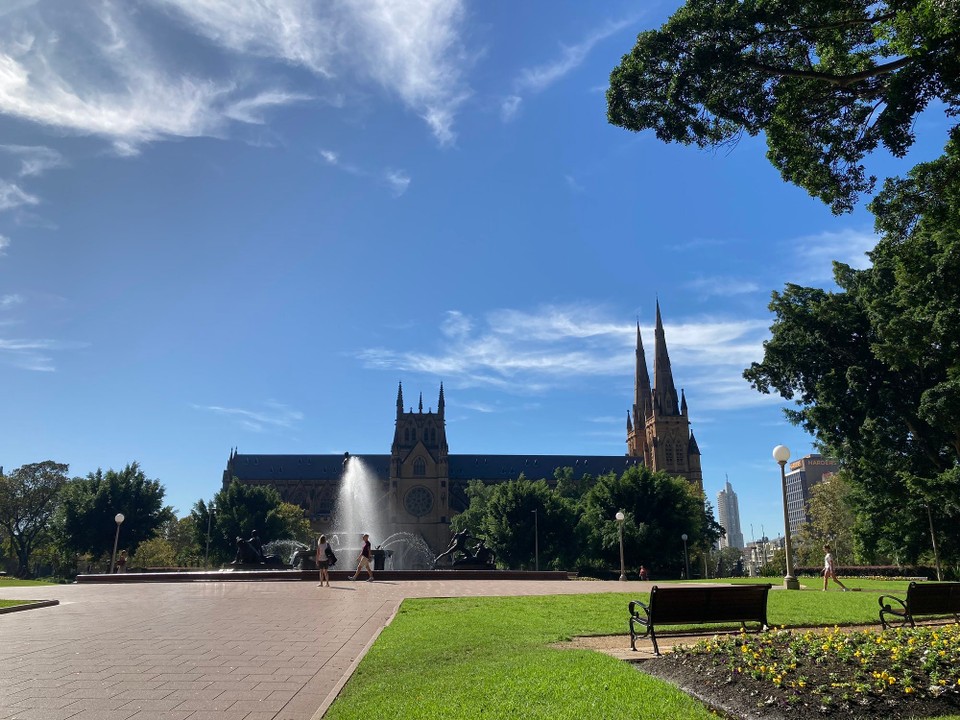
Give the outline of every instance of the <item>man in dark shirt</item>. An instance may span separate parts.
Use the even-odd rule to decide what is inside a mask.
[[[360,554],[358,558],[358,565],[354,576],[351,577],[351,580],[357,580],[361,569],[366,569],[368,575],[367,582],[374,582],[374,576],[371,564],[371,545],[368,534],[364,533],[362,536],[363,542],[363,546]]]

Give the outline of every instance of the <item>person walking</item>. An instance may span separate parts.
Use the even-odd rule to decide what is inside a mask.
[[[322,534],[319,538],[317,546],[316,557],[316,564],[319,571],[319,582],[318,587],[322,587],[326,580],[326,586],[330,588],[329,567],[329,555],[331,551],[326,539],[325,535]]]
[[[115,573],[126,573],[127,554],[126,550],[121,550],[120,554],[116,561]]]
[[[361,569],[365,569],[368,574],[367,582],[374,582],[374,576],[371,564],[371,544],[367,533],[362,534],[363,544],[358,560],[357,570],[351,580],[357,580]]]
[[[835,566],[830,545],[824,545],[825,556],[824,559],[824,569],[823,574],[824,576],[823,591],[827,591],[828,581],[831,577],[843,590],[844,592],[849,591],[837,577],[835,570]]]

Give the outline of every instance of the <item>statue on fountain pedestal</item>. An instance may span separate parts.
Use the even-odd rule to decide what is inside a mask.
[[[283,566],[283,560],[278,555],[263,555],[263,544],[256,530],[253,530],[248,541],[239,536],[235,537],[237,550],[235,558],[231,565],[236,567],[240,566],[251,567],[272,566]]]
[[[452,558],[452,569],[494,569],[495,555],[493,551],[485,545],[485,540],[471,535],[465,528],[454,535],[447,550],[435,558],[434,567],[443,558],[448,557]],[[468,539],[478,540],[478,542],[472,549],[467,545]],[[460,557],[454,557],[454,553],[459,553]]]

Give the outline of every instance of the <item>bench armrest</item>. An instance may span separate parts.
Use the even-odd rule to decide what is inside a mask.
[[[880,607],[880,620],[883,629],[886,629],[888,625],[885,618],[886,614],[892,614],[902,619],[908,616],[909,612],[905,601],[895,596],[889,595],[881,595],[878,599],[878,603]],[[890,602],[884,602],[885,598],[889,601],[893,601],[899,605],[899,607],[893,607]]]
[[[649,606],[639,600],[629,601],[628,608],[630,614],[629,621],[629,627],[631,642],[631,649],[636,651],[635,641],[637,636],[635,629],[635,622],[643,625],[646,629],[644,634],[648,633],[651,627]]]

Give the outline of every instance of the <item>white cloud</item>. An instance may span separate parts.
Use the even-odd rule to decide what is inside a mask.
[[[405,193],[411,182],[411,178],[404,170],[388,169],[376,172],[368,170],[342,160],[340,154],[332,150],[320,148],[319,153],[322,159],[329,165],[337,168],[344,172],[357,177],[370,178],[387,185],[394,196],[399,197]]]
[[[395,196],[399,196],[404,194],[410,185],[411,179],[407,174],[402,171],[389,170],[385,172],[385,179]]]
[[[0,256],[4,255],[7,247],[9,247],[10,241],[6,236],[0,235]]]
[[[515,95],[510,95],[501,102],[500,112],[502,121],[506,123],[512,121],[517,115],[520,109],[522,102],[522,97]]]
[[[695,291],[703,297],[727,297],[754,293],[762,289],[756,282],[728,276],[715,276],[709,277],[701,276],[685,283],[685,287]]]
[[[0,179],[0,212],[17,208],[24,205],[37,205],[40,199],[23,191],[19,186]]]
[[[0,151],[19,157],[21,162],[20,176],[38,176],[49,169],[64,166],[66,162],[60,153],[50,148],[38,146],[0,145]]]
[[[793,271],[802,274],[804,284],[809,283],[831,281],[833,277],[832,261],[838,261],[859,269],[870,267],[870,261],[866,254],[873,249],[879,238],[871,231],[844,229],[837,231],[827,231],[790,240],[785,245],[793,250],[795,258],[791,265]]]
[[[218,45],[236,53],[277,59],[292,65],[303,67],[319,76],[331,79],[351,74],[363,81],[376,83],[399,98],[411,110],[424,119],[441,145],[451,144],[455,138],[453,125],[457,109],[470,94],[461,78],[466,59],[459,36],[465,14],[462,0],[420,0],[414,3],[382,0],[360,3],[319,3],[301,0],[153,0],[187,20],[190,28]]]
[[[49,353],[53,352],[85,347],[86,343],[67,342],[50,339],[8,339],[0,338],[0,358],[4,358],[9,364],[22,369],[41,372],[54,372],[56,368],[52,358]]]
[[[6,295],[0,295],[0,310],[4,310],[23,303],[24,298],[18,294],[8,294]]]
[[[206,406],[193,404],[195,409],[211,412],[231,419],[247,429],[256,432],[262,432],[268,429],[289,429],[305,417],[301,411],[294,410],[283,404],[273,401],[266,401],[264,409],[252,410],[211,405]]]
[[[368,367],[431,374],[459,387],[484,386],[519,395],[538,394],[574,383],[581,385],[597,378],[633,378],[636,325],[611,318],[609,309],[587,304],[544,307],[533,310],[501,309],[475,319],[459,311],[447,311],[441,324],[442,341],[434,352],[370,348],[357,354]],[[741,375],[744,368],[762,357],[762,342],[768,335],[769,319],[732,320],[720,318],[704,318],[665,325],[665,334],[677,385],[696,395],[696,411],[756,406],[776,401],[751,389]],[[652,363],[654,348],[653,328],[645,326],[641,329],[648,363]]]
[[[625,28],[634,24],[636,20],[632,18],[614,22],[608,22],[603,26],[592,31],[582,41],[570,46],[561,46],[560,57],[538,66],[522,70],[515,84],[518,93],[525,91],[539,93],[555,83],[579,66],[597,44]]]

